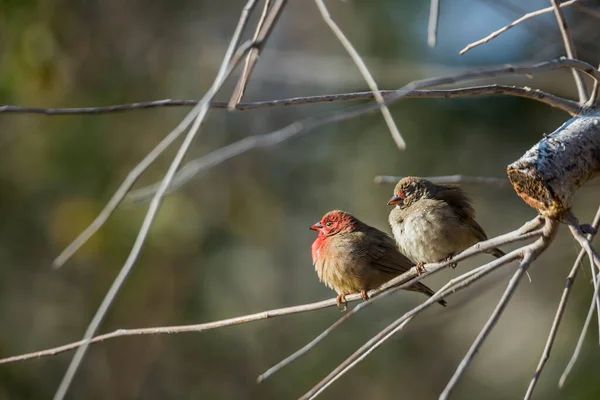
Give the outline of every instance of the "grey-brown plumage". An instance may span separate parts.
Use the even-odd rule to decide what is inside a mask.
[[[348,213],[336,209],[326,214],[318,223],[309,227],[319,233],[312,246],[312,255],[314,266],[320,280],[338,293],[338,307],[345,303],[345,295],[359,292],[366,301],[368,291],[377,287],[412,268],[414,264],[407,257],[400,253],[394,239],[383,232],[362,222]],[[406,289],[423,293],[431,297],[435,293],[423,283],[419,282]],[[445,301],[439,300],[440,304],[445,305]]]
[[[450,185],[437,185],[427,180],[416,177],[406,177],[399,181],[395,188],[393,198],[387,203],[396,206],[390,211],[389,220],[396,241],[400,249],[409,259],[418,264],[437,262],[444,260],[487,238],[486,234],[481,226],[475,220],[475,212],[470,200],[463,190],[456,186]],[[496,257],[500,257],[504,254],[498,247],[487,251]]]

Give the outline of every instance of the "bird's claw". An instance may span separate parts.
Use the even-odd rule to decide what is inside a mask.
[[[599,231],[591,225],[589,224],[582,224],[584,225],[580,225],[580,228],[583,233],[588,234],[594,235]]]
[[[345,294],[339,294],[337,297],[337,305],[341,312],[345,312],[347,309],[347,305],[348,303],[346,299]]]
[[[422,262],[418,262],[416,266],[417,275],[419,275],[419,276],[425,272],[424,265],[426,264]]]
[[[454,254],[450,254],[442,261],[449,261],[453,259]],[[455,269],[457,267],[457,263],[455,262],[453,262],[447,265],[453,269]]]
[[[366,290],[362,290],[360,294],[361,294],[361,298],[366,301],[369,300],[369,296]]]

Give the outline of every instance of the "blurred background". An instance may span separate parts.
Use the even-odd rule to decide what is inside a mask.
[[[138,262],[102,326],[102,333],[124,328],[201,323],[330,298],[335,294],[319,283],[311,263],[310,246],[316,234],[306,229],[327,211],[338,207],[385,231],[393,185],[375,185],[374,175],[441,175],[458,174],[505,177],[506,166],[569,118],[566,113],[530,100],[499,96],[448,100],[404,99],[390,109],[407,142],[407,151],[398,152],[379,113],[323,128],[266,150],[252,151],[211,169],[166,198]],[[0,358],[79,340],[130,250],[147,207],[125,202],[104,226],[61,270],[52,270],[51,261],[91,222],[132,168],[180,121],[189,108],[167,108],[92,116],[0,115]],[[245,0],[87,0],[5,0],[0,3],[0,103],[44,107],[97,106],[160,99],[199,99],[211,84]],[[258,386],[254,379],[273,364],[298,349],[342,315],[334,308],[204,332],[118,339],[91,346],[67,397],[73,399],[296,399],[387,324],[425,299],[416,293],[402,291],[361,313],[297,362]],[[332,15],[360,52],[382,89],[395,89],[413,80],[485,66],[543,61],[565,54],[553,14],[534,19],[459,57],[459,50],[526,13],[549,5],[549,1],[463,0],[442,3],[437,48],[425,44],[429,2],[388,0],[366,1],[328,1]],[[516,265],[511,264],[448,300],[449,308],[432,307],[322,394],[322,398],[436,399],[493,309]],[[553,246],[531,268],[532,283],[523,283],[497,326],[457,388],[454,398],[505,399],[522,397],[537,364],[568,273],[579,249],[564,227]],[[244,102],[366,90],[364,81],[311,2],[290,1],[250,81]],[[593,323],[578,364],[562,392],[556,383],[575,345],[591,298],[590,268],[585,264],[578,278],[550,360],[535,394],[538,399],[591,399],[600,397],[598,327]],[[240,112],[212,110],[186,160],[194,159],[242,138],[275,130],[302,118],[351,107],[340,103]],[[74,353],[0,366],[0,399],[43,399],[52,397]],[[479,221],[491,237],[515,228],[536,214],[508,188],[465,186],[475,203]],[[565,9],[581,59],[597,65],[600,60],[598,12]],[[557,71],[530,78],[518,77],[494,81],[541,88],[558,95],[576,98],[571,72]],[[590,222],[598,207],[599,187],[581,188],[574,209],[581,221]],[[453,277],[491,259],[483,255],[426,279],[434,290]],[[161,179],[176,150],[172,148],[139,180],[138,188]],[[216,99],[227,101],[236,79],[230,79]],[[250,37],[260,11],[258,7],[246,36]],[[585,2],[593,11],[599,2]]]

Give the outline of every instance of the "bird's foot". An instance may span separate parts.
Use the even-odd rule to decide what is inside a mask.
[[[454,253],[452,253],[448,255],[443,261],[449,261],[453,259]],[[453,262],[447,265],[453,269],[455,269],[457,267],[457,263],[455,262]]]
[[[416,268],[417,274],[420,275],[424,273],[425,271],[424,267],[425,263],[422,262],[418,262],[420,263],[417,263]]]
[[[580,225],[580,227],[581,231],[587,234],[595,235],[597,233],[597,229],[595,228],[591,225],[587,224],[582,224],[584,225]]]
[[[366,301],[369,300],[369,296],[366,290],[362,290],[360,294],[361,294],[361,298]]]
[[[347,305],[348,303],[346,299],[345,294],[342,293],[337,296],[337,305],[341,312],[345,312],[347,309]]]

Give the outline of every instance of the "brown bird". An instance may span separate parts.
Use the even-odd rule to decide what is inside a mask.
[[[312,246],[312,258],[315,269],[321,282],[338,293],[337,302],[339,308],[345,310],[347,303],[345,295],[360,292],[363,299],[368,300],[367,291],[374,289],[393,278],[409,270],[414,264],[399,251],[393,239],[383,232],[362,222],[348,213],[338,210],[333,210],[324,215],[320,222],[313,224],[310,229],[317,231],[318,235]],[[406,289],[423,293],[431,297],[435,293],[422,283],[418,283]],[[439,304],[446,305],[445,301],[440,299]]]
[[[437,185],[427,180],[416,177],[406,177],[399,181],[395,188],[393,197],[389,200],[388,205],[395,205],[389,216],[389,221],[395,238],[401,252],[420,267],[425,263],[439,262],[447,259],[480,241],[486,240],[487,236],[483,229],[475,220],[475,213],[471,201],[463,190],[453,185]],[[500,257],[506,254],[497,248],[486,251],[496,257]]]

